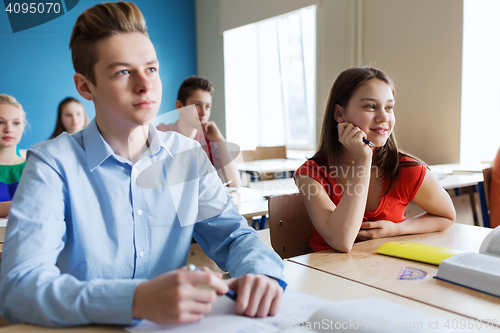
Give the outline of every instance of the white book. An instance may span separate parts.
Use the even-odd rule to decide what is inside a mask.
[[[466,252],[453,256],[442,261],[439,267],[436,278],[500,297],[500,227],[497,227],[489,233],[482,243],[479,252],[480,253]]]
[[[279,313],[275,317],[259,318],[249,318],[244,316],[236,315],[234,311],[234,301],[224,296],[219,297],[213,305],[212,312],[199,322],[181,325],[160,325],[144,320],[135,326],[125,329],[132,333],[158,333],[162,332],[171,333],[193,332],[204,333],[240,332],[245,333],[278,332],[284,333],[301,332],[430,332],[450,331],[457,332],[475,332],[478,327],[474,325],[474,329],[459,329],[468,325],[460,325],[460,319],[447,319],[422,312],[378,298],[357,299],[332,302],[324,299],[287,289],[284,295]],[[487,325],[480,322],[479,325]]]

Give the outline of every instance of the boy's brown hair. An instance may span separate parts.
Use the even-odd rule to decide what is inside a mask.
[[[76,72],[82,74],[90,80],[92,84],[96,85],[94,66],[98,61],[96,46],[98,42],[119,33],[134,32],[139,32],[148,36],[146,24],[143,15],[134,3],[121,1],[116,3],[108,2],[96,5],[84,11],[78,18],[73,28],[69,46],[72,52],[72,59],[74,68]]]
[[[192,96],[192,92],[200,89],[209,92],[212,96],[214,92],[213,84],[207,78],[196,76],[191,76],[184,80],[179,88],[178,93],[177,99],[185,106],[187,99]]]

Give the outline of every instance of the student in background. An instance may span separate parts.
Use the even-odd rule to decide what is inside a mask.
[[[209,121],[212,105],[212,96],[214,92],[213,84],[207,79],[203,77],[191,76],[183,81],[178,91],[177,100],[175,106],[179,113],[179,118],[177,122],[172,124],[158,124],[157,129],[161,131],[176,131],[200,143],[207,154],[210,160],[216,169],[219,176],[225,184],[229,182],[229,186],[234,187],[241,187],[241,178],[240,173],[227,148],[226,141],[215,122]],[[178,110],[189,105],[196,105],[198,124],[193,124],[193,116],[187,110]],[[197,126],[201,124],[202,133],[198,132]]]
[[[494,228],[500,225],[500,150],[499,150],[494,161],[492,168],[492,176],[491,180],[489,193],[490,203],[490,227]]]
[[[72,97],[68,97],[61,101],[58,107],[58,111],[55,129],[50,137],[52,139],[58,136],[63,132],[67,132],[68,134],[72,134],[79,131],[83,129],[88,125],[89,121],[88,116],[82,104],[76,99]]]
[[[25,159],[16,154],[17,145],[20,141],[26,124],[26,120],[25,113],[20,103],[14,97],[4,94],[0,94],[0,187],[0,217],[8,217],[11,201],[17,188],[22,173],[26,163]]]
[[[456,214],[451,199],[422,161],[398,149],[393,131],[395,123],[394,103],[394,86],[389,77],[379,70],[367,67],[347,69],[337,77],[331,89],[324,117],[318,151],[296,171],[295,180],[313,224],[314,231],[308,245],[315,251],[331,248],[341,252],[350,252],[354,241],[408,234],[426,233],[443,230],[454,224]],[[427,212],[406,221],[404,215],[406,207],[411,200]],[[371,147],[364,140],[369,140],[375,147]]]
[[[74,26],[70,42],[76,90],[86,99],[94,101],[96,116],[85,129],[72,135],[64,135],[36,144],[29,149],[27,163],[11,208],[1,261],[0,313],[7,320],[49,326],[73,326],[93,323],[129,325],[136,319],[146,319],[159,323],[186,323],[201,320],[211,309],[212,303],[231,288],[237,293],[234,312],[252,317],[263,317],[277,313],[285,284],[283,280],[283,260],[265,245],[258,234],[236,210],[209,161],[198,143],[174,132],[161,133],[152,124],[161,104],[162,87],[155,49],[148,35],[143,15],[133,2],[106,2],[94,6],[81,13]],[[190,271],[185,267],[193,236],[207,255],[233,277],[227,280],[208,270]]]

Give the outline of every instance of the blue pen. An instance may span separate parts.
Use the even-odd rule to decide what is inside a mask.
[[[372,142],[365,138],[362,138],[363,142],[369,146],[372,147],[376,147],[375,144],[372,143]]]
[[[372,142],[365,138],[362,138],[363,142],[369,146],[374,148],[376,147],[375,144],[372,143]],[[337,128],[338,130],[338,125],[336,126]]]
[[[236,301],[237,296],[236,292],[229,288],[228,292],[226,293],[226,297],[227,296],[235,301]],[[197,267],[193,264],[188,264],[187,268],[191,271],[202,271],[201,269]]]

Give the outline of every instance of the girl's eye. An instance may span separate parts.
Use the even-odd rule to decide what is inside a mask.
[[[392,111],[393,110],[393,106],[387,106],[387,110]]]
[[[157,72],[157,69],[155,68],[148,68],[147,71],[153,73]]]
[[[375,105],[374,104],[370,104],[365,107],[372,109],[375,109]]]
[[[129,74],[129,70],[122,70],[117,73],[119,75],[124,75]]]
[[[19,125],[21,123],[17,122],[14,122],[14,125]]]

